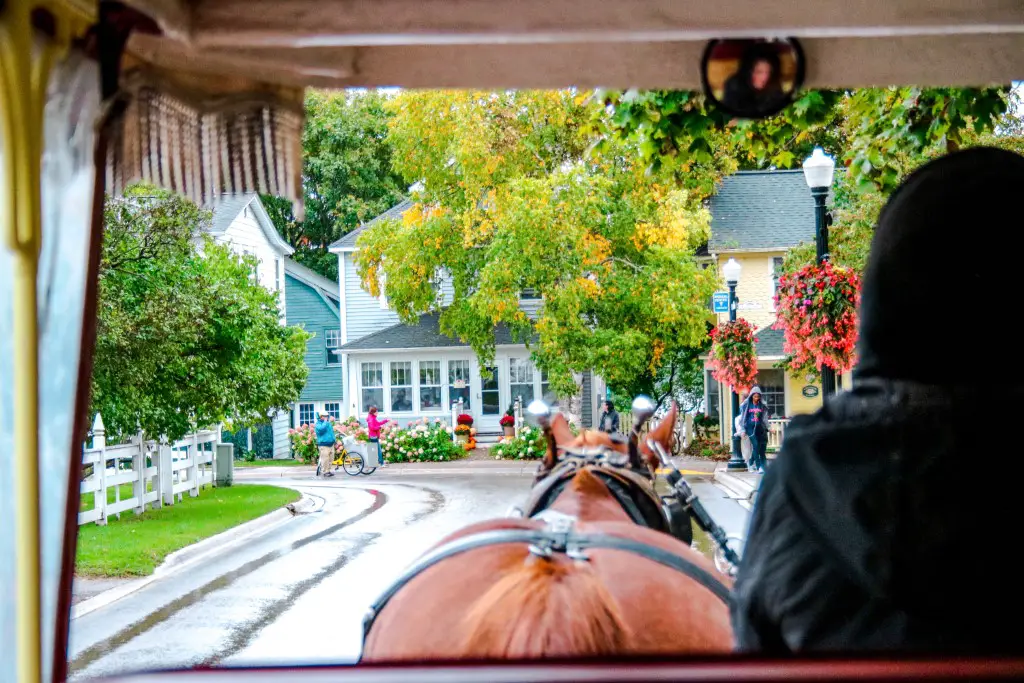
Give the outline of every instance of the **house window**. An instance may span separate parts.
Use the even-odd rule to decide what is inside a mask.
[[[365,362],[361,364],[361,391],[362,411],[367,413],[371,406],[375,406],[379,408],[383,406],[383,364],[379,362]]]
[[[513,403],[519,397],[524,407],[530,404],[535,399],[534,388],[534,377],[533,366],[529,359],[516,359],[514,358],[509,360],[510,378],[510,396]]]
[[[783,370],[776,369],[760,370],[757,375],[756,382],[762,392],[762,399],[765,403],[769,419],[781,418],[785,416],[785,375]]]
[[[412,364],[409,360],[402,362],[391,362],[390,367],[390,384],[391,410],[395,412],[412,412]]]
[[[541,399],[548,403],[549,397],[553,400],[555,397],[551,395],[548,372],[545,370],[541,370]]]
[[[340,364],[340,329],[329,328],[325,330],[326,361],[327,365],[336,365]]]
[[[340,419],[340,402],[326,402],[324,405],[324,410],[332,417],[336,420]]]
[[[464,360],[453,360],[448,362],[449,386],[449,403],[454,404],[461,398],[463,402],[463,410],[468,411],[471,409],[470,393],[470,361]]]
[[[542,298],[540,293],[532,288],[524,288],[520,293],[520,300],[539,300]]]
[[[782,273],[784,257],[773,257],[772,262],[772,308],[774,311],[774,304],[775,296],[777,292],[779,279]]]
[[[717,420],[721,418],[719,410],[720,404],[720,386],[717,380],[713,377],[711,372],[708,371],[705,378],[707,390],[707,395],[705,409],[706,417]]]
[[[300,403],[298,409],[300,426],[314,423],[314,416],[315,408],[313,403]]]
[[[419,382],[420,410],[442,410],[441,385],[441,361],[419,361]]]

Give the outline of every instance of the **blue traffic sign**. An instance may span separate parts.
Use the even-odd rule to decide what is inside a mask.
[[[713,295],[713,311],[716,313],[729,313],[729,292],[715,292]]]

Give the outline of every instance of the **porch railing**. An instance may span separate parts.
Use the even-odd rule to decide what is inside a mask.
[[[767,449],[773,452],[777,452],[780,448],[782,444],[786,427],[790,421],[787,417],[782,419],[772,419],[768,420],[768,444]]]

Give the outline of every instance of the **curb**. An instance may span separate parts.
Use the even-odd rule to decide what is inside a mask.
[[[243,541],[266,532],[298,515],[307,513],[315,507],[315,500],[304,493],[299,501],[227,530],[169,554],[161,564],[149,575],[103,592],[72,606],[70,619],[74,620],[104,607],[143,588],[157,580],[166,577],[195,564],[207,556],[239,544]]]
[[[742,501],[750,501],[756,492],[756,486],[745,480],[731,473],[723,466],[716,468],[714,475],[714,481],[733,494],[729,496]]]
[[[304,493],[299,501],[239,525],[180,549],[166,556],[165,560],[154,571],[153,576],[163,576],[180,565],[207,553],[214,547],[223,548],[225,544],[239,542],[264,531],[275,524],[311,510],[315,501]]]

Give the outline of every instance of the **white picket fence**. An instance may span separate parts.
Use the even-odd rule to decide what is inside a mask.
[[[78,524],[83,525],[92,522],[102,525],[112,516],[120,516],[121,512],[130,510],[140,515],[148,504],[155,508],[180,502],[186,492],[192,497],[199,496],[200,487],[216,481],[216,446],[221,440],[220,429],[199,431],[171,444],[153,440],[146,440],[141,433],[126,444],[107,446],[102,418],[97,414],[92,431],[92,446],[83,447],[83,467],[93,466],[92,474],[80,483],[80,494],[93,494],[94,508],[79,513]],[[131,497],[121,499],[121,485],[132,484]],[[108,492],[112,488],[114,492],[114,502],[108,502]]]

